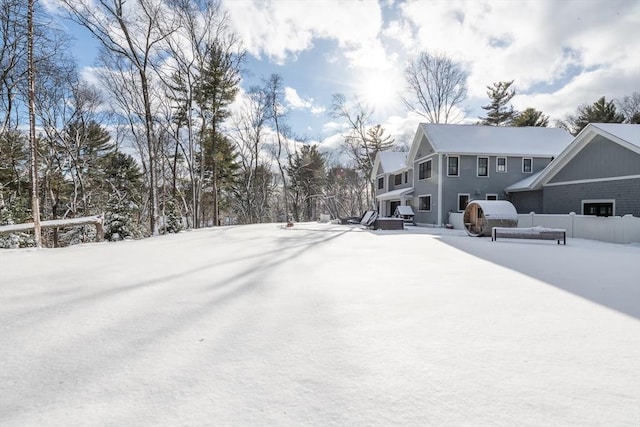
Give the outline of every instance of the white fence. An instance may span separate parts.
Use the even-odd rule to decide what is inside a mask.
[[[518,227],[532,227],[539,226],[551,228],[559,228],[567,230],[567,237],[583,238],[608,242],[626,244],[634,242],[640,242],[640,219],[631,215],[607,217],[602,217],[583,215],[572,213],[564,215],[552,214],[530,214],[518,214]],[[455,229],[464,229],[463,213],[449,213],[449,223],[453,225]]]

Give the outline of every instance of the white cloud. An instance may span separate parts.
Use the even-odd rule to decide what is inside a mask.
[[[379,35],[382,25],[382,10],[377,2],[366,1],[362,2],[333,0],[284,2],[271,0],[257,1],[240,1],[226,0],[223,5],[229,12],[234,29],[240,36],[249,52],[258,57],[265,55],[282,64],[287,58],[312,47],[314,38],[336,40],[342,51],[350,60],[353,66],[361,66],[367,63],[370,54],[374,54],[380,47],[375,42]]]
[[[284,87],[285,102],[287,103],[286,107],[291,109],[306,110],[310,111],[312,114],[316,115],[324,112],[327,109],[323,106],[318,106],[313,104],[313,98],[304,99],[297,93],[296,89],[289,87]]]
[[[295,109],[310,109],[312,106],[312,101],[308,100],[305,100],[300,97],[295,89],[290,87],[284,87],[285,100],[290,108]]]
[[[410,1],[400,6],[406,21],[389,26],[389,34],[402,41],[410,51],[417,52],[422,50],[439,51],[468,64],[470,73],[468,83],[470,97],[486,98],[486,85],[496,81],[514,79],[518,92],[526,92],[538,85],[561,84],[573,74],[594,67],[605,67],[611,70],[611,75],[640,75],[640,63],[637,52],[637,40],[640,23],[640,3],[624,0],[606,2],[585,0],[580,3],[541,1],[496,2],[485,0],[472,2],[457,1],[447,2],[430,2]],[[598,85],[611,96],[615,96],[615,80]],[[566,90],[585,91],[589,87],[571,83]],[[414,29],[414,39],[407,37],[405,27],[407,21]]]

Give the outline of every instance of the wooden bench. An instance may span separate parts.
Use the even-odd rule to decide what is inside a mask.
[[[498,237],[506,238],[521,239],[555,240],[556,240],[559,245],[561,240],[565,246],[566,244],[566,230],[562,229],[554,229],[541,227],[521,228],[493,227],[492,232],[492,241],[496,241]]]

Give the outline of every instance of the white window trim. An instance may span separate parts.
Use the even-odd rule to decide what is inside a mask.
[[[476,169],[477,177],[482,178],[489,178],[490,172],[489,174],[490,164],[490,158],[487,156],[477,156]],[[481,159],[487,159],[487,169],[486,167],[487,174],[485,175],[479,175],[479,160]]]
[[[460,156],[446,156],[447,166],[447,177],[459,177],[460,175]],[[450,175],[449,172],[449,159],[451,158],[457,158],[457,175]]]
[[[470,194],[468,193],[458,193],[457,198],[457,208],[458,212],[464,212],[464,209],[461,210],[460,207],[460,196],[467,196],[468,201],[467,204],[470,202],[471,202]]]
[[[612,216],[616,216],[616,208],[615,199],[583,199],[585,200],[581,200],[581,214],[585,216],[584,209],[585,204],[598,203],[612,203]]]
[[[431,194],[423,194],[417,196],[418,200],[417,201],[417,208],[418,212],[430,212],[432,211],[433,199]],[[426,210],[421,210],[420,207],[420,198],[422,197],[428,197],[430,198],[430,202],[429,205],[430,209]]]
[[[487,197],[491,196],[495,196],[495,200],[499,200],[498,198],[498,194],[496,193],[487,193],[485,196],[485,200],[491,200]]]
[[[427,159],[429,160],[422,161],[418,163],[418,169],[417,167],[418,173],[418,181],[422,181],[430,179],[433,177],[433,164],[432,159]],[[431,176],[426,178],[420,178],[420,166],[421,164],[425,164],[427,163],[431,163]]]
[[[418,158],[414,159],[414,162],[417,163],[421,163],[425,161],[426,160],[431,159],[437,156],[437,153],[431,153],[431,154]]]
[[[523,157],[522,160],[522,173],[533,173],[533,158],[529,157]],[[527,172],[525,170],[525,160],[530,160],[531,162],[531,170]]]
[[[381,176],[377,176],[376,181],[376,191],[385,190],[385,185],[384,185],[386,180],[384,179],[384,175],[379,175]],[[383,187],[381,188],[379,188],[379,181],[381,177],[383,180]]]
[[[501,156],[496,158],[496,173],[506,173],[508,172],[507,161],[507,157],[506,157]],[[505,169],[504,171],[500,171],[498,170],[499,164],[499,159],[503,159],[505,160],[505,164],[504,165]]]

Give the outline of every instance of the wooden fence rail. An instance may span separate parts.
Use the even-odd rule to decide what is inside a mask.
[[[99,215],[91,216],[65,219],[49,220],[43,221],[40,223],[42,228],[52,228],[67,227],[85,225],[90,225],[92,224],[96,226],[97,238],[98,240],[102,240],[104,236],[103,221],[103,217]],[[16,224],[0,226],[0,234],[5,234],[22,231],[29,231],[34,229],[34,223],[23,223],[21,224]]]

